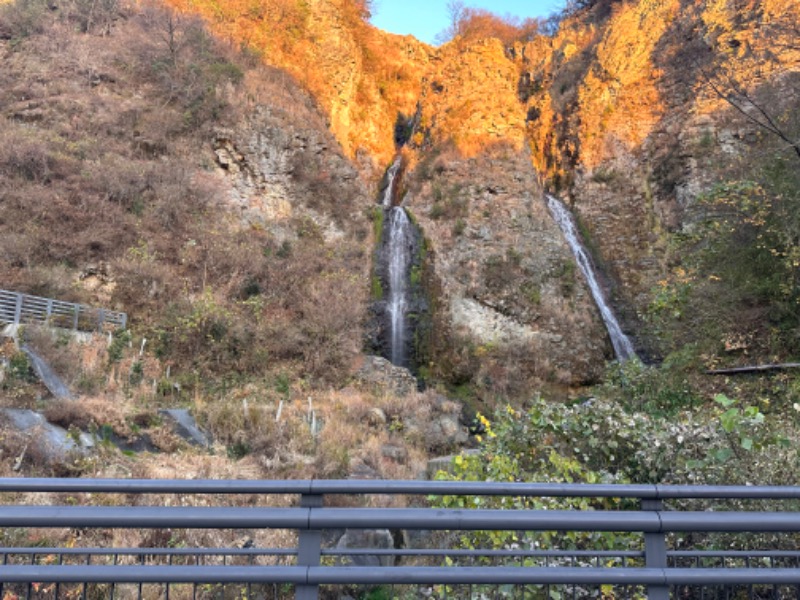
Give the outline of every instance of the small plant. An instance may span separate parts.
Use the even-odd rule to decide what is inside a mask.
[[[526,282],[519,288],[527,302],[533,305],[540,305],[542,298],[541,290],[539,286],[532,282]]]
[[[376,245],[380,245],[382,241],[385,214],[383,208],[379,206],[375,206],[372,210],[372,218],[374,237],[376,241]]]
[[[716,403],[726,410],[718,416],[721,426],[732,442],[732,449],[724,449],[719,451],[718,459],[722,461],[728,460],[740,448],[746,451],[752,451],[756,442],[755,434],[766,419],[757,406],[751,406],[739,407],[737,401],[729,398],[723,394],[718,394],[713,398]]]
[[[410,276],[410,282],[412,286],[419,286],[422,282],[422,269],[419,265],[415,265],[411,267]]]
[[[384,295],[383,285],[380,278],[377,274],[373,274],[371,278],[371,298],[376,301],[383,299]]]
[[[292,245],[288,240],[284,240],[279,248],[275,253],[276,257],[284,259],[289,258],[292,254]]]
[[[8,370],[9,374],[9,378],[17,381],[21,383],[31,383],[36,380],[36,376],[28,357],[24,352],[16,352],[11,357],[9,361],[9,366]]]
[[[112,340],[107,350],[109,362],[113,363],[119,361],[122,357],[125,348],[130,345],[132,338],[130,331],[126,329],[127,330],[117,330],[113,335]]]
[[[618,173],[612,168],[602,167],[598,167],[593,173],[591,178],[593,182],[605,184],[609,184],[614,182],[618,177]]]
[[[227,455],[230,459],[235,460],[239,460],[250,454],[251,450],[250,446],[244,441],[238,440],[232,444],[227,447]]]
[[[131,367],[131,370],[129,376],[129,381],[131,385],[137,385],[142,382],[144,374],[143,365],[142,361],[135,361]]]
[[[288,396],[290,389],[290,381],[289,376],[285,373],[281,372],[276,376],[275,385],[275,390],[279,393],[284,396]]]

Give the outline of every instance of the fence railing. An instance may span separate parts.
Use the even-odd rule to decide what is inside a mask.
[[[789,502],[789,509],[800,497],[800,487],[613,485],[579,485],[409,481],[293,481],[0,479],[0,526],[14,532],[42,528],[69,528],[77,530],[247,530],[278,529],[296,531],[296,546],[276,548],[103,548],[1,547],[0,583],[15,595],[59,598],[66,586],[79,586],[75,592],[97,596],[97,584],[107,593],[131,584],[135,597],[154,597],[153,589],[144,594],[142,587],[156,585],[164,597],[228,597],[214,586],[236,584],[238,596],[312,599],[328,586],[358,585],[387,587],[392,598],[550,598],[553,588],[563,597],[598,597],[609,587],[618,590],[617,598],[723,598],[800,598],[800,551],[756,548],[744,550],[690,549],[670,547],[673,539],[707,533],[791,535],[800,532],[800,512],[745,510],[668,510],[663,503],[676,500]],[[322,532],[372,529],[435,532],[499,531],[526,532],[625,532],[640,536],[639,549],[611,550],[540,548],[521,544],[508,548],[471,548],[441,547],[441,539],[432,534],[426,547],[375,548],[325,547]],[[341,507],[325,507],[325,499],[340,495],[477,496],[592,498],[618,498],[639,504],[624,510],[525,510]],[[70,500],[61,506],[12,504],[24,492],[49,492]],[[140,505],[145,500],[162,504],[171,493],[176,497],[168,503],[186,504],[187,494],[207,494],[202,506]],[[262,506],[262,496],[297,495],[293,507]],[[100,500],[100,506],[80,505],[81,493],[124,495]],[[247,496],[239,506],[219,506],[219,494]],[[373,561],[365,566],[355,559],[367,556]]]
[[[42,324],[69,329],[88,331],[101,331],[107,327],[124,329],[127,325],[127,317],[126,313],[36,296],[0,289],[0,323],[17,324]]]

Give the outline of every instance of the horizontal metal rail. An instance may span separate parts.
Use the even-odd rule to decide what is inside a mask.
[[[102,330],[106,327],[124,329],[127,325],[127,317],[126,313],[48,298],[36,296],[0,289],[0,323],[4,323],[17,325],[24,324],[42,324],[69,329],[90,331]]]
[[[0,478],[0,492],[107,493],[136,494],[259,494],[364,495],[377,494],[386,495],[539,497],[662,499],[800,500],[800,487],[780,486],[692,486],[649,484],[558,484],[400,480],[191,480],[30,478]]]
[[[800,512],[716,512],[505,510],[477,509],[473,510],[408,508],[292,508],[168,507],[141,506],[129,507],[85,506],[4,506],[0,514],[0,527],[132,528],[255,529],[260,528],[306,530],[339,529],[362,529],[536,531],[589,531],[657,533],[682,532],[800,532]]]
[[[800,569],[768,569],[616,568],[594,568],[572,567],[550,568],[488,567],[395,567],[378,569],[374,567],[321,567],[281,566],[269,567],[229,566],[225,567],[205,566],[77,566],[67,565],[62,566],[0,566],[0,581],[11,583],[39,582],[60,583],[282,583],[313,585],[350,584],[372,585],[383,584],[508,584],[531,585],[558,584],[667,586],[672,585],[745,585],[753,583],[753,572],[758,572],[758,583],[800,585]]]
[[[230,547],[208,548],[122,548],[72,547],[68,548],[35,546],[31,547],[0,547],[0,555],[15,555],[33,557],[41,557],[53,555],[72,556],[144,556],[153,557],[162,556],[185,557],[240,556],[249,557],[272,556],[293,556],[297,554],[296,550],[283,548],[246,548]],[[454,549],[394,548],[390,549],[370,548],[366,549],[322,549],[322,556],[354,556],[360,555],[381,556],[414,556],[489,557],[577,558],[595,559],[602,558],[623,558],[632,559],[645,557],[643,551],[586,550],[530,550]],[[791,559],[800,562],[800,551],[783,550],[715,551],[709,550],[667,551],[667,557],[674,559],[733,559],[737,560],[772,559]]]
[[[645,589],[650,600],[665,600],[671,591],[706,586],[749,586],[751,598],[753,586],[771,586],[775,598],[779,586],[800,586],[800,551],[762,550],[744,551],[668,550],[667,537],[679,533],[765,533],[800,534],[800,512],[792,511],[800,497],[800,487],[597,485],[407,481],[299,480],[295,481],[0,479],[0,491],[8,503],[0,507],[0,527],[13,528],[290,530],[297,533],[297,548],[0,548],[0,596],[4,585],[64,584],[129,583],[188,584],[278,584],[294,586],[297,599],[317,599],[320,585],[466,585],[617,586]],[[375,529],[412,531],[619,532],[641,536],[641,550],[567,550],[555,548],[322,548],[322,531]],[[629,500],[621,510],[525,510],[401,508],[340,508],[324,506],[324,495],[352,495],[471,496],[616,498]],[[299,506],[284,508],[265,506],[152,506],[19,505],[20,494],[29,492],[117,494],[127,502],[127,495],[153,494],[159,504],[167,494],[243,495],[265,497],[274,494],[299,495]],[[712,510],[698,511],[666,510],[664,499],[749,500],[790,501],[783,511]],[[369,557],[379,565],[363,567],[348,561]],[[421,566],[380,562],[385,559],[422,561]],[[441,566],[445,558],[454,566]]]

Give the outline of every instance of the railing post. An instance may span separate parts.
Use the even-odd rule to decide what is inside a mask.
[[[661,569],[668,569],[667,557],[666,534],[662,531],[655,532],[645,532],[645,565],[648,568]],[[666,585],[647,585],[647,594],[648,600],[669,600],[669,587]],[[642,511],[659,511],[663,510],[663,502],[659,499],[642,499],[641,504]]]
[[[46,309],[45,325],[50,325],[50,320],[52,316],[53,308],[53,299],[48,298],[47,300]]]
[[[305,529],[299,531],[297,565],[309,567],[320,565],[322,532],[318,530]],[[319,594],[319,586],[314,584],[296,586],[296,600],[318,600]],[[312,508],[319,508],[323,506],[323,494],[301,494],[300,507]]]
[[[23,298],[22,294],[16,294],[16,300],[14,322],[15,325],[19,325],[21,322],[22,310]]]

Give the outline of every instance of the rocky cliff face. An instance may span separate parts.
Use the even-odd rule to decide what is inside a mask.
[[[564,22],[555,37],[541,37],[517,48],[517,59],[522,71],[521,87],[528,114],[528,131],[536,166],[550,186],[569,198],[607,274],[617,283],[616,297],[630,324],[647,309],[653,287],[671,266],[666,235],[691,224],[696,199],[731,168],[735,157],[760,136],[756,127],[720,98],[737,85],[755,95],[760,87],[774,85],[777,72],[797,70],[797,47],[790,39],[796,30],[798,7],[782,1],[767,2],[745,8],[729,1],[694,3],[669,0],[644,0],[634,3],[597,3],[594,8]],[[779,102],[769,109],[777,115],[788,109]],[[712,82],[722,86],[722,95],[714,91]],[[757,112],[757,106],[747,104],[746,111]]]
[[[577,384],[595,380],[600,374],[607,349],[604,330],[560,230],[549,215],[525,139],[525,110],[518,97],[519,71],[511,53],[495,38],[473,42],[457,39],[439,50],[432,60],[420,101],[418,128],[413,140],[416,167],[409,176],[411,193],[405,199],[430,243],[428,287],[435,298],[429,358],[434,368],[451,379],[471,379],[498,393],[523,393],[531,381]]]
[[[213,146],[219,174],[228,186],[227,196],[231,206],[239,211],[244,222],[250,226],[265,228],[279,240],[295,243],[298,239],[297,223],[305,219],[314,224],[326,242],[333,243],[350,235],[358,229],[364,236],[366,229],[365,210],[371,199],[355,168],[342,154],[336,140],[322,127],[313,124],[314,112],[308,112],[312,120],[303,124],[293,123],[275,107],[258,106],[253,114],[236,128],[217,129],[214,133]]]
[[[411,170],[406,177],[408,192],[404,201],[425,234],[427,253],[423,279],[431,300],[431,322],[417,331],[422,369],[452,381],[471,380],[496,393],[522,393],[533,380],[574,384],[596,379],[604,360],[605,344],[603,330],[559,230],[547,212],[525,142],[525,114],[517,96],[518,69],[498,39],[471,42],[457,40],[441,48],[431,60],[420,99],[417,122],[409,153]]]
[[[265,0],[256,9],[234,2],[211,0],[168,0],[172,5],[187,13],[198,12],[220,36],[243,44],[258,57],[269,64],[285,69],[312,93],[329,119],[330,128],[348,156],[355,159],[365,173],[372,177],[380,166],[388,164],[395,151],[395,125],[414,114],[422,79],[432,49],[410,36],[400,36],[384,33],[365,22],[363,8],[353,0],[312,0],[308,2],[296,2],[292,0]]]
[[[532,381],[552,381],[564,384],[578,384],[598,378],[607,352],[604,330],[564,239],[548,213],[527,152],[500,145],[469,159],[452,152],[425,158],[412,175],[411,191],[405,200],[424,231],[429,244],[428,286],[434,296],[429,365],[434,371],[453,380],[471,380],[493,393],[524,393]]]
[[[414,144],[429,148],[451,144],[464,156],[475,156],[494,143],[508,144],[518,151],[522,148],[525,136],[524,116],[516,95],[518,70],[513,61],[509,59],[501,42],[492,38],[469,43],[458,39],[442,47],[432,58],[425,79],[419,104],[419,116]]]
[[[259,3],[214,0],[168,0],[179,12],[143,11],[128,34],[121,15],[110,14],[102,33],[125,41],[121,59],[94,51],[88,37],[64,46],[75,59],[58,58],[74,81],[59,83],[65,97],[77,92],[92,100],[80,111],[67,107],[53,119],[55,87],[26,82],[20,91],[9,87],[4,136],[8,141],[0,159],[11,177],[38,193],[44,211],[66,201],[79,215],[88,257],[109,256],[119,274],[114,301],[136,307],[167,301],[181,284],[190,291],[189,313],[208,284],[208,264],[226,302],[250,301],[249,290],[281,290],[263,297],[269,314],[292,331],[290,348],[275,349],[282,356],[316,360],[309,348],[319,336],[337,348],[338,365],[355,352],[359,318],[363,322],[372,239],[366,217],[379,171],[391,161],[398,140],[409,136],[406,202],[429,242],[427,268],[416,274],[430,289],[434,320],[420,344],[430,368],[456,380],[475,375],[500,390],[511,388],[511,373],[522,372],[529,378],[575,384],[596,379],[609,352],[602,327],[568,251],[542,200],[542,186],[558,192],[572,206],[628,324],[636,322],[652,299],[652,288],[672,266],[667,236],[698,224],[697,198],[724,173],[741,174],[747,148],[763,140],[754,125],[727,105],[711,83],[746,80],[752,93],[783,98],[772,107],[781,126],[794,127],[798,6],[789,0],[745,4],[719,0],[696,3],[684,0],[599,1],[564,20],[556,33],[517,40],[458,38],[438,49],[376,30],[365,21],[364,3],[353,0],[265,0]],[[103,142],[120,156],[111,166],[82,168],[85,160],[100,161],[96,143],[76,144],[87,114],[99,114],[112,141]],[[329,323],[313,307],[329,295],[358,298],[343,322]],[[201,14],[218,37],[245,53],[237,58],[260,69],[241,69],[200,31],[190,14]],[[20,23],[0,22],[1,47],[16,78],[29,71],[7,35]],[[102,229],[92,219],[108,192],[121,216]],[[203,207],[221,198],[227,209],[218,231],[208,231]],[[2,244],[17,272],[32,273],[18,242]],[[74,192],[86,172],[97,176],[91,194]],[[64,140],[46,137],[44,124],[62,123]],[[158,93],[162,112],[141,104],[146,91]],[[298,279],[283,277],[281,262],[290,254]],[[200,159],[185,159],[198,144],[211,151]],[[58,18],[62,38],[76,16]],[[26,201],[9,191],[15,211],[23,211]],[[37,40],[43,63],[54,49]],[[236,262],[244,247],[259,258]],[[153,239],[137,233],[144,217]],[[132,93],[122,88],[126,78],[136,79]],[[296,322],[315,321],[298,334]],[[222,247],[216,265],[206,257]],[[178,205],[197,220],[181,219]],[[55,263],[58,250],[40,261]],[[17,155],[26,147],[35,161]],[[245,304],[236,305],[244,324]],[[134,290],[150,290],[145,301]],[[29,246],[45,255],[42,243]],[[56,182],[70,193],[54,192]]]

